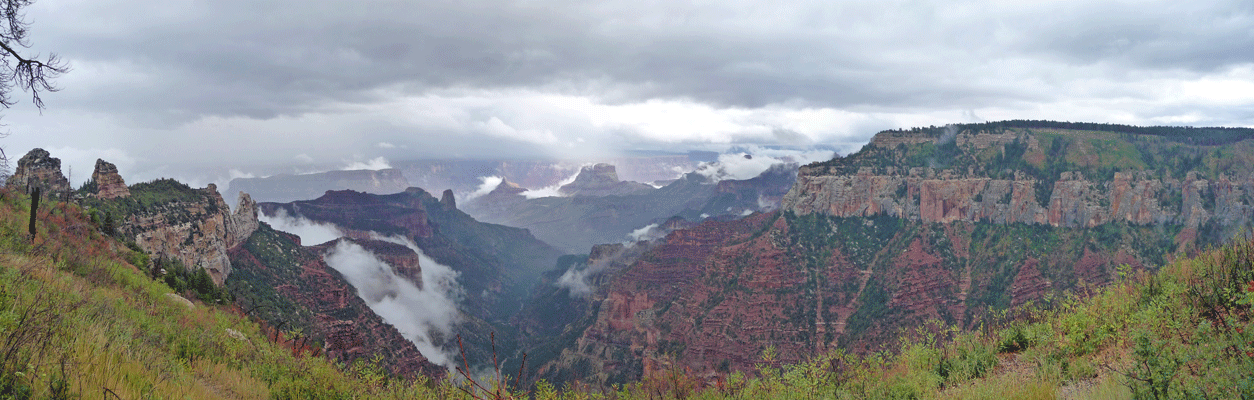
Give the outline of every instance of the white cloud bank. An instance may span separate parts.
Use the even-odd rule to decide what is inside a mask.
[[[341,273],[358,291],[358,295],[386,322],[396,327],[401,334],[418,348],[419,352],[433,363],[450,368],[456,364],[452,353],[444,350],[442,342],[452,335],[454,326],[459,319],[457,304],[462,289],[457,282],[458,273],[450,268],[434,261],[428,257],[411,242],[403,239],[378,237],[379,239],[405,245],[418,254],[420,260],[422,287],[396,274],[394,269],[361,246],[349,241],[341,241],[327,253],[324,258],[328,265]]]
[[[411,241],[404,238],[372,234],[372,238],[406,246],[417,254],[421,271],[422,287],[396,274],[392,267],[359,245],[348,241],[340,242],[323,256],[326,263],[345,277],[371,309],[387,323],[394,326],[402,335],[416,346],[421,354],[435,364],[451,368],[455,365],[453,355],[444,349],[441,342],[449,337],[460,316],[457,306],[463,296],[463,290],[457,280],[458,272],[431,259]],[[291,217],[281,210],[275,216],[259,215],[259,219],[278,230],[298,235],[303,245],[317,245],[343,237],[343,233],[334,225],[315,222],[305,218]]]

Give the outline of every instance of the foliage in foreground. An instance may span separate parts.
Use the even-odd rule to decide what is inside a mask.
[[[636,383],[611,387],[568,386],[560,388],[541,382],[528,390],[536,399],[913,398],[1254,398],[1254,344],[1250,315],[1254,294],[1254,241],[1245,241],[1171,263],[1158,272],[1122,271],[1123,279],[1090,298],[1053,299],[1011,311],[998,322],[970,333],[934,324],[903,333],[901,343],[892,350],[861,356],[836,351],[796,365],[779,366],[770,350],[764,353],[756,375],[700,376],[663,366]],[[467,383],[400,380],[386,375],[376,363],[341,365],[291,349],[227,307],[199,304],[192,309],[169,299],[169,286],[153,280],[129,261],[138,259],[130,248],[102,233],[77,206],[52,201],[38,208],[39,233],[31,239],[24,228],[31,200],[7,191],[0,194],[0,398],[365,398],[468,398],[525,397],[529,394],[487,383],[482,390]],[[479,383],[516,380],[484,378]]]

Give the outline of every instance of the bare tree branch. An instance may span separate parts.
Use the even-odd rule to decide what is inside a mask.
[[[40,61],[40,55],[25,56],[18,49],[30,48],[30,44],[27,37],[29,26],[21,9],[31,4],[34,0],[0,0],[0,61],[0,104],[7,109],[18,102],[9,95],[14,86],[31,93],[33,103],[41,110],[45,107],[39,92],[55,92],[59,90],[50,80],[70,70],[69,65],[54,53]]]

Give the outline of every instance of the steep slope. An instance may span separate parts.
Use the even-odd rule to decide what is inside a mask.
[[[102,220],[114,221],[117,233],[135,242],[151,256],[177,259],[190,268],[204,268],[218,285],[231,274],[231,265],[227,252],[247,240],[258,224],[255,204],[245,192],[241,194],[235,212],[230,209],[212,184],[203,189],[193,189],[170,178],[131,185],[128,189],[130,195],[108,199],[92,196],[79,200],[83,205],[95,209]]]
[[[313,222],[333,225],[344,235],[359,241],[367,241],[382,236],[411,241],[427,258],[456,272],[456,320],[447,335],[427,334],[431,344],[446,354],[458,354],[456,335],[462,336],[474,363],[483,363],[492,358],[491,334],[506,335],[511,328],[505,324],[520,307],[528,292],[538,282],[541,273],[552,268],[560,252],[531,236],[526,230],[479,222],[418,188],[410,188],[404,192],[388,195],[378,195],[349,191],[330,191],[318,199],[285,203],[260,203],[260,209],[267,215],[279,218],[302,218]],[[387,252],[366,248],[387,263],[389,257]],[[501,354],[509,354],[514,349],[505,346]],[[412,282],[421,288],[426,282]]]
[[[340,274],[325,263],[320,253],[301,247],[298,237],[274,230],[264,223],[243,245],[231,250],[230,255],[234,271],[225,284],[236,297],[236,303],[251,316],[262,319],[280,330],[302,332],[312,346],[320,343],[328,357],[350,364],[357,360],[368,360],[377,355],[381,357],[382,366],[394,374],[409,377],[420,375],[439,377],[446,373],[442,368],[431,363],[391,325],[383,321],[357,294],[357,290]]]
[[[1121,273],[1162,266],[1177,253],[1216,244],[1250,223],[1250,141],[1239,135],[1219,144],[1191,145],[1188,137],[991,126],[950,128],[948,141],[937,146],[947,129],[884,132],[858,154],[803,168],[801,177],[784,199],[785,210],[732,221],[711,221],[676,231],[605,280],[589,298],[585,316],[566,326],[582,331],[573,344],[540,368],[540,376],[553,380],[628,382],[671,364],[700,373],[755,372],[760,355],[769,348],[779,363],[793,363],[836,347],[858,352],[874,351],[896,339],[898,332],[934,319],[973,328],[999,310],[1068,293],[1087,294],[1113,281]]]

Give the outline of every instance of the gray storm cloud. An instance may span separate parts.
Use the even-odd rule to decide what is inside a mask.
[[[44,0],[29,8],[35,50],[62,54],[75,68],[56,82],[65,90],[48,96],[44,113],[20,107],[6,111],[9,151],[20,154],[33,147],[117,150],[115,158],[135,160],[130,171],[141,181],[167,175],[206,183],[217,178],[188,176],[213,165],[263,175],[249,164],[338,163],[347,154],[398,161],[413,158],[612,156],[626,150],[724,150],[737,145],[832,145],[843,151],[857,150],[877,130],[944,124],[972,119],[1046,119],[1139,124],[1254,126],[1254,61],[1246,50],[1253,47],[1254,3],[1246,1],[1156,2],[1077,1],[1049,2],[946,1],[792,2],[743,1],[724,3],[541,0],[525,2],[298,2],[290,0],[253,3]]]

